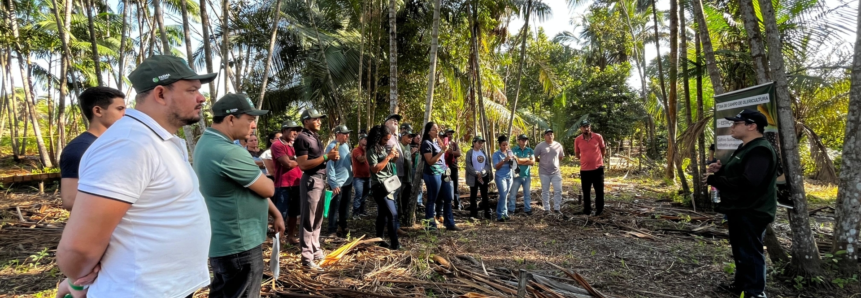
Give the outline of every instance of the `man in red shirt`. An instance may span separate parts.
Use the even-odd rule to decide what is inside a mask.
[[[275,204],[281,213],[286,222],[287,228],[287,241],[294,245],[299,243],[296,232],[300,213],[299,182],[302,172],[297,163],[293,146],[293,142],[298,134],[302,127],[294,121],[287,121],[281,126],[282,137],[272,144],[271,149],[272,158],[277,162],[272,163],[275,173],[272,174],[275,180],[275,194],[273,198]]]
[[[353,216],[356,217],[365,216],[365,201],[370,189],[370,177],[369,166],[366,159],[366,154],[367,134],[359,134],[359,142],[355,149],[351,152],[354,192],[355,194],[353,202]]]
[[[580,125],[581,134],[575,140],[574,145],[576,158],[580,160],[581,164],[581,184],[583,192],[584,204],[584,209],[583,214],[587,215],[591,215],[591,187],[594,185],[596,197],[595,200],[596,216],[602,215],[604,204],[604,174],[603,159],[605,152],[605,145],[602,135],[591,132],[591,126],[588,120],[583,120]]]

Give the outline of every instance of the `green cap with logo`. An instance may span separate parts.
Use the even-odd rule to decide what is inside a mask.
[[[153,55],[143,61],[135,70],[130,73],[128,77],[136,92],[140,93],[152,90],[157,86],[162,86],[169,85],[180,80],[199,80],[203,85],[212,81],[216,78],[217,73],[201,74],[197,74],[189,65],[186,60],[179,57],[168,55]]]
[[[315,109],[307,109],[301,114],[300,118],[302,121],[310,119],[323,118],[327,117],[326,116],[325,114],[320,113]]]
[[[474,136],[474,137],[472,141],[473,143],[478,142],[485,142],[485,140],[481,135],[478,135]]]
[[[242,94],[231,93],[224,96],[212,105],[213,116],[226,116],[232,114],[247,114],[253,116],[260,116],[268,113],[268,110],[261,110],[255,109],[248,95]]]

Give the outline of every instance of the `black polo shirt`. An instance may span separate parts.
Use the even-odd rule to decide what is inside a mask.
[[[317,133],[311,131],[303,128],[301,132],[298,135],[293,145],[297,157],[307,155],[309,160],[315,159],[321,157],[324,153],[324,147]],[[308,175],[315,175],[326,174],[326,163],[324,162],[314,168],[304,171],[303,174]]]

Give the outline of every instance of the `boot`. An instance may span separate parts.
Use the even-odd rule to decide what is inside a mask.
[[[299,244],[299,240],[297,234],[298,218],[292,217],[293,218],[288,218],[287,225],[287,234],[286,239],[287,237],[287,242],[293,245],[295,245]]]

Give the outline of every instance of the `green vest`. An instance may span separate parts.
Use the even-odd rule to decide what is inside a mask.
[[[721,175],[733,177],[743,176],[745,155],[753,149],[759,147],[766,147],[771,154],[771,163],[767,172],[767,176],[760,185],[756,186],[752,189],[719,189],[721,200],[716,209],[716,211],[727,214],[729,213],[742,214],[769,222],[773,221],[775,217],[777,200],[776,201],[777,158],[774,150],[770,143],[764,138],[757,138],[736,150],[725,164],[720,168]]]

